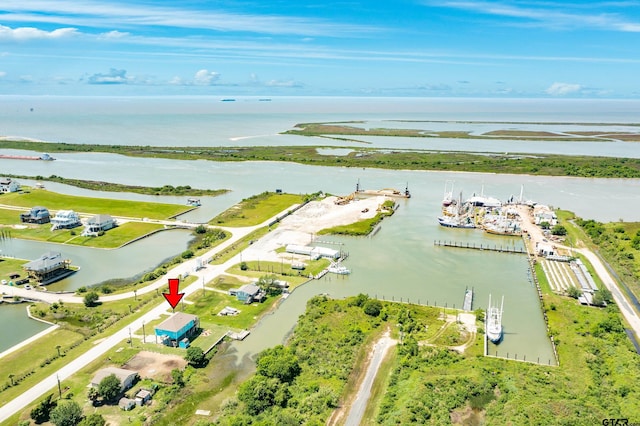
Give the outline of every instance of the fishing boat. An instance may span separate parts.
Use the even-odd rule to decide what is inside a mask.
[[[329,272],[341,275],[346,275],[350,274],[351,271],[340,263],[341,262],[332,262],[330,266],[328,268],[328,272]]]
[[[448,180],[445,182],[445,186],[442,204],[443,208],[449,207],[451,204],[455,204],[456,200],[453,197],[453,187],[454,181]]]
[[[458,216],[442,216],[437,218],[440,225],[445,227],[456,228],[463,228],[470,229],[477,228],[473,222],[470,217],[466,217],[462,218]]]
[[[459,200],[456,203],[455,199],[450,205],[443,209],[443,215],[437,218],[438,222],[441,226],[453,228],[465,228],[470,229],[477,228],[471,216],[468,215],[469,211],[463,214],[463,209],[464,207],[461,201],[462,199],[462,192],[460,192]]]
[[[502,318],[504,297],[502,297],[502,302],[499,310],[498,307],[491,304],[491,296],[490,294],[489,302],[489,306],[486,315],[486,325],[485,332],[488,339],[492,342],[497,344],[502,340],[503,336]]]
[[[200,199],[196,198],[188,198],[187,203],[187,205],[197,207],[201,206],[201,202]]]

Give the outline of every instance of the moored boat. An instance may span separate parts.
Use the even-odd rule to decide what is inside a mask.
[[[491,295],[489,301],[489,306],[486,315],[486,323],[485,332],[488,339],[494,343],[498,343],[502,340],[503,336],[502,317],[504,296],[499,310],[498,307],[491,304]]]

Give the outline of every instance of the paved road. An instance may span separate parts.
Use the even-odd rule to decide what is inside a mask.
[[[346,426],[356,426],[360,425],[363,416],[369,400],[373,383],[384,358],[389,349],[397,342],[389,337],[388,333],[384,333],[386,334],[374,344],[370,362],[367,368],[366,375],[359,388],[355,399],[351,407],[349,414],[345,423]]]
[[[27,290],[22,287],[5,285],[0,284],[0,292],[9,297],[17,296],[52,303],[62,301],[65,303],[73,303],[82,304],[84,300],[83,296],[77,296],[73,293],[68,292],[62,293],[58,293],[34,290]],[[265,226],[278,216],[276,216],[259,225],[249,227],[233,228],[224,228],[216,227],[232,233],[231,237],[199,258],[204,259],[210,258],[215,254],[222,251],[258,228]],[[167,276],[165,276],[152,283],[133,292],[134,291],[100,297],[100,302],[106,302],[133,298],[137,295],[142,295],[167,286]],[[166,275],[177,277],[186,273],[193,275],[198,260],[193,259],[177,266]]]
[[[96,344],[92,348],[52,374],[30,388],[14,399],[5,403],[0,409],[0,423],[5,421],[45,393],[50,392],[56,388],[58,379],[63,381],[129,337],[130,333],[142,328],[143,324],[154,320],[167,311],[170,306],[163,302],[140,318],[126,325],[111,336]],[[240,255],[237,255],[221,265],[211,265],[194,272],[195,261],[186,262],[169,271],[167,276],[177,276],[186,272],[199,277],[193,284],[181,290],[187,296],[202,289],[203,283],[212,280],[223,273],[227,269],[240,261]],[[234,235],[230,239],[206,253],[203,257],[208,258],[223,250],[231,244],[256,229],[265,226],[281,214],[281,213],[256,226],[234,229]],[[167,277],[139,290],[138,294],[145,292],[153,291],[158,287],[167,285]],[[120,298],[133,297],[133,292],[115,295],[110,299],[105,297],[100,300],[118,300],[114,297]],[[27,293],[31,293],[34,291],[19,289]],[[14,287],[2,286],[11,289],[17,289]]]
[[[640,338],[640,318],[638,314],[627,300],[615,281],[611,276],[605,266],[597,255],[590,250],[582,248],[578,249],[574,248],[573,250],[582,254],[587,258],[594,268],[594,270],[612,294],[614,301],[618,306],[622,314],[634,331],[637,338]]]

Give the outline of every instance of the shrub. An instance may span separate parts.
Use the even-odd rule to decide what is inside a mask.
[[[99,299],[99,295],[94,291],[90,291],[92,292],[87,293],[84,298],[84,305],[87,307],[92,307],[96,306]]]

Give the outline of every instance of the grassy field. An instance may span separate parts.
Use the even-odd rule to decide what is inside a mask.
[[[236,297],[214,291],[208,290],[202,296],[202,292],[197,292],[187,300],[194,302],[193,304],[185,304],[185,312],[197,315],[206,323],[230,328],[236,330],[245,329],[251,327],[261,315],[273,308],[280,298],[279,296],[269,297],[262,303],[253,303],[248,305],[238,301]],[[239,314],[235,316],[219,316],[218,314],[225,306],[229,306],[239,310]]]
[[[320,259],[306,263],[307,267],[303,271],[292,269],[290,264],[282,262],[253,261],[243,262],[248,269],[242,270],[239,263],[224,271],[229,274],[241,275],[256,279],[268,274],[275,274],[281,280],[287,281],[290,285],[292,289],[301,284],[307,281],[309,274],[316,275],[330,265],[330,261],[326,259]]]
[[[264,192],[264,193],[253,196],[243,200],[212,219],[209,223],[215,225],[234,227],[241,227],[258,225],[295,204],[301,204],[304,200],[304,196],[300,195],[286,194],[278,194],[270,192]]]
[[[61,229],[53,231],[50,230],[51,224],[30,224],[25,228],[5,228],[4,231],[12,238],[17,238],[58,243],[76,245],[99,248],[117,248],[135,239],[156,231],[164,229],[164,226],[160,224],[139,222],[127,222],[105,232],[104,235],[93,237],[85,236],[81,236],[83,228],[78,227],[71,230],[67,229]],[[0,221],[4,212],[10,212],[12,210],[0,209]]]
[[[28,261],[18,259],[4,258],[0,258],[0,279],[5,279],[10,282],[9,273],[17,273],[21,274],[22,279],[26,274],[23,270],[22,265]]]
[[[191,207],[171,204],[143,202],[74,196],[42,190],[34,190],[22,192],[0,194],[0,204],[22,207],[26,210],[34,206],[40,205],[52,210],[73,210],[77,212],[91,214],[109,214],[113,216],[135,217],[136,218],[167,219],[184,212]]]
[[[546,154],[510,153],[470,153],[454,151],[449,152],[409,149],[390,150],[347,146],[343,148],[353,148],[353,152],[346,156],[322,155],[317,152],[317,148],[334,148],[336,147],[316,146],[192,147],[164,147],[46,143],[23,141],[3,141],[3,145],[7,148],[54,152],[107,152],[130,156],[192,160],[231,161],[285,161],[320,166],[356,167],[413,170],[435,170],[498,173],[615,178],[640,178],[640,159]],[[469,138],[468,132],[441,132],[438,136],[449,138]]]

